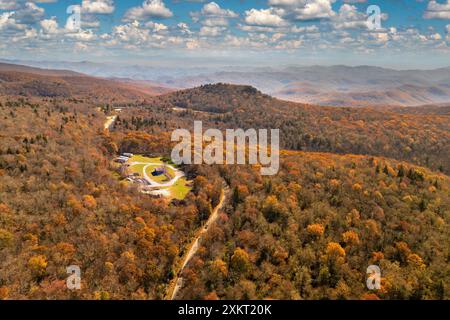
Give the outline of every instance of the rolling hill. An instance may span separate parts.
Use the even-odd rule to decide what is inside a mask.
[[[154,98],[148,108],[154,110],[149,112],[155,113],[157,106],[161,108],[157,118],[174,122],[175,129],[180,120],[189,129],[194,119],[204,119],[211,127],[230,128],[279,128],[282,148],[294,150],[320,151],[344,154],[349,153],[388,157],[407,161],[448,173],[450,172],[450,164],[448,154],[450,154],[450,116],[443,114],[402,114],[389,109],[383,110],[364,108],[325,107],[284,101],[269,96],[250,86],[240,86],[225,84],[215,84],[174,92]],[[178,114],[179,119],[170,111],[174,108],[207,112],[202,114]],[[167,116],[159,114],[167,112]]]
[[[145,99],[163,93],[170,91],[164,88],[155,86],[145,82],[138,82],[129,80],[119,79],[111,80],[93,77],[71,71],[59,70],[51,70],[27,67],[18,65],[0,64],[0,94],[14,96],[39,97],[50,97],[88,99],[99,101],[126,101],[136,99]]]

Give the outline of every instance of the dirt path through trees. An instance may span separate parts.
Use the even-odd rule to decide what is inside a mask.
[[[211,227],[216,221],[219,215],[219,211],[223,208],[226,202],[228,193],[228,186],[223,189],[220,201],[211,214],[209,218],[203,227],[199,230],[197,235],[188,247],[189,248],[186,253],[183,257],[181,261],[180,267],[176,274],[176,276],[169,285],[166,296],[166,299],[173,300],[175,299],[179,291],[183,285],[183,279],[181,275],[184,269],[188,263],[198,251],[200,242],[203,235],[208,232]]]

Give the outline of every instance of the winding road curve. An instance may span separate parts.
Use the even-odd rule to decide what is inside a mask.
[[[164,164],[158,163],[136,162],[132,162],[128,165],[131,167],[135,165],[145,165],[143,168],[143,175],[145,180],[149,183],[151,187],[161,188],[165,187],[169,187],[173,185],[181,178],[185,176],[185,174],[181,171],[170,165],[165,165],[171,169],[175,172],[175,176],[171,181],[162,184],[157,182],[153,180],[147,175],[146,170],[149,166],[160,166]]]
[[[196,253],[198,250],[200,245],[199,245],[203,235],[207,233],[211,227],[216,221],[219,216],[219,213],[225,204],[227,199],[228,187],[223,189],[220,201],[211,214],[209,218],[190,245],[189,248],[182,261],[181,266],[176,276],[172,281],[169,286],[167,293],[167,298],[174,301],[179,291],[183,285],[183,278],[180,276],[186,266]]]

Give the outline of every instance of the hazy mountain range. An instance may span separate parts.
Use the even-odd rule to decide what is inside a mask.
[[[351,67],[347,66],[304,66],[264,67],[259,68],[235,66],[225,67],[191,67],[179,68],[84,62],[17,61],[3,60],[3,62],[20,64],[42,68],[71,70],[98,77],[128,79],[139,82],[143,85],[149,84],[154,87],[164,87],[171,89],[190,88],[205,84],[223,82],[233,84],[241,84],[254,86],[263,92],[279,98],[299,102],[322,105],[343,106],[413,106],[446,103],[450,103],[450,67],[431,70],[396,70],[378,67],[366,66]]]
[[[43,69],[25,66],[0,63],[0,95],[13,96],[24,96],[31,97],[36,96],[54,98],[88,98],[101,101],[106,100],[112,100],[116,101],[145,99],[155,95],[165,93],[171,90],[151,84],[151,82],[126,79],[107,79],[89,76],[84,74],[66,70],[57,70]]]

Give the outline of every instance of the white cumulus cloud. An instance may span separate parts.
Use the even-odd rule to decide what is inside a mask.
[[[165,3],[161,0],[145,0],[141,6],[137,7],[133,7],[128,10],[125,14],[124,19],[126,21],[131,21],[136,20],[140,21],[147,20],[151,18],[169,18],[173,16],[172,11],[166,7]]]
[[[244,21],[249,25],[255,26],[274,27],[278,27],[285,26],[287,23],[280,15],[283,11],[271,8],[269,9],[252,9],[245,12],[246,15]]]
[[[115,9],[114,2],[113,0],[83,0],[82,3],[82,12],[92,14],[111,14],[113,13]]]
[[[450,0],[447,0],[446,3],[439,3],[436,1],[430,1],[428,4],[427,9],[424,15],[425,20],[426,19],[450,19]]]

